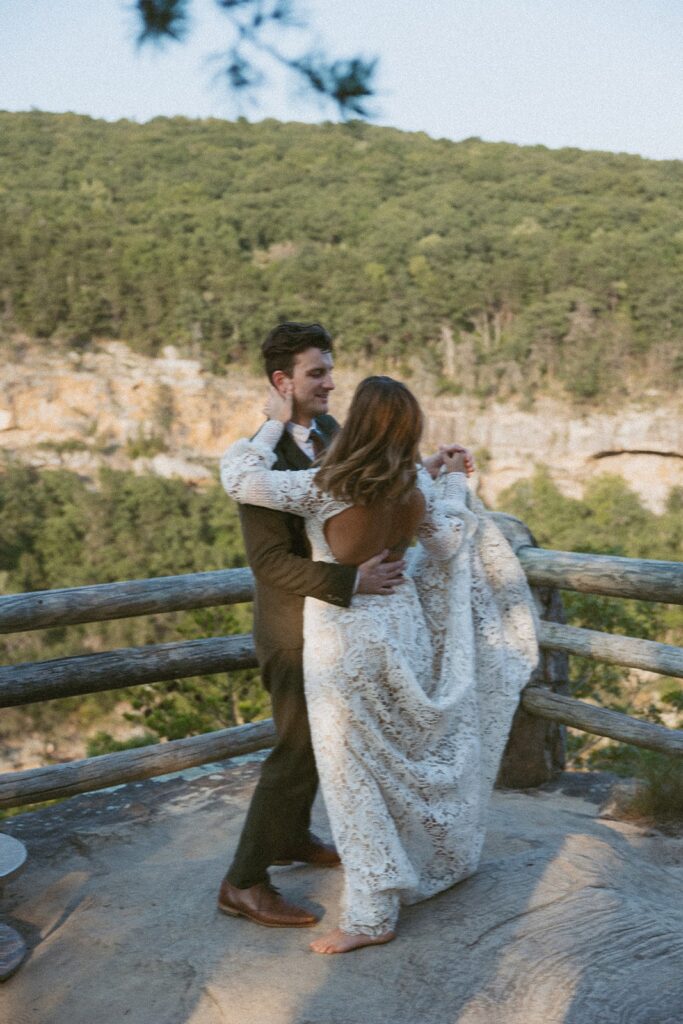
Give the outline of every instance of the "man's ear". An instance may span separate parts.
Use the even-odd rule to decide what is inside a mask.
[[[271,383],[280,394],[283,394],[285,382],[291,382],[291,376],[282,370],[274,370],[271,376]]]

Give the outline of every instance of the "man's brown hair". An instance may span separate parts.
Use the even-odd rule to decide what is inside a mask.
[[[271,383],[273,371],[280,370],[288,375],[292,375],[296,355],[310,348],[316,348],[332,354],[333,346],[331,334],[320,323],[283,322],[270,331],[261,347],[266,373]]]

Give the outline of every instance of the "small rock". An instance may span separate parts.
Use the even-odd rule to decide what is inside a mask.
[[[599,817],[603,818],[619,820],[630,815],[630,808],[634,801],[645,789],[647,785],[640,779],[625,779],[613,785],[604,801],[599,808]]]
[[[11,430],[16,426],[13,411],[5,409],[0,409],[0,431]]]

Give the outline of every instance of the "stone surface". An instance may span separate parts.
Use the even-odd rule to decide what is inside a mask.
[[[122,342],[105,342],[84,353],[53,354],[42,347],[27,345],[21,361],[5,361],[0,386],[0,448],[39,466],[64,468],[95,478],[99,465],[177,476],[199,485],[212,477],[220,454],[237,437],[252,433],[261,418],[265,379],[231,367],[223,378],[204,371],[198,361],[180,357],[173,346],[164,347],[162,358],[154,359],[134,353]],[[683,402],[650,394],[641,405],[625,405],[610,412],[589,406],[579,410],[550,397],[539,399],[531,411],[510,403],[434,394],[433,382],[418,373],[408,380],[422,402],[428,419],[424,449],[443,441],[459,440],[477,450],[484,465],[479,493],[494,506],[504,487],[532,474],[537,463],[545,463],[561,490],[579,498],[586,482],[597,475],[611,472],[624,477],[650,508],[660,511],[672,486],[683,486]],[[369,370],[338,369],[333,411],[342,420],[357,381]],[[133,446],[145,437],[164,443],[166,452],[135,460]]]
[[[26,963],[2,989],[6,1018],[14,1024],[90,1024],[97,1020],[135,1024],[604,1024],[680,1024],[683,1001],[683,839],[597,817],[612,780],[588,774],[565,774],[555,783],[532,792],[502,791],[495,793],[483,860],[477,875],[435,898],[404,911],[395,943],[339,957],[321,957],[308,952],[308,940],[335,924],[342,872],[297,866],[272,871],[283,893],[325,914],[319,927],[305,930],[266,929],[216,912],[215,893],[237,839],[258,766],[255,762],[226,767],[216,766],[72,800],[8,820],[3,826],[28,844],[30,859],[26,871],[8,886],[4,905],[32,948]],[[316,830],[326,835],[324,809],[316,806]]]

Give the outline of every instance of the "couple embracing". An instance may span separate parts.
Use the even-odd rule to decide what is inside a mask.
[[[263,680],[270,693],[278,740],[264,763],[232,865],[221,885],[218,904],[224,912],[270,926],[311,926],[316,916],[286,901],[269,882],[268,866],[298,861],[327,866],[343,865],[344,883],[339,927],[310,944],[317,953],[337,953],[390,941],[395,935],[400,905],[414,903],[449,887],[475,872],[484,840],[488,803],[519,696],[538,658],[534,608],[523,572],[509,546],[467,487],[473,457],[458,445],[444,446],[425,461],[418,455],[424,415],[406,385],[387,377],[373,376],[359,383],[343,428],[327,414],[333,364],[331,335],[318,324],[285,323],[271,331],[262,348],[270,388],[265,422],[253,438],[237,441],[221,459],[221,480],[228,493],[238,501],[248,557],[256,579],[254,632]],[[319,778],[336,846],[327,845],[309,832],[310,814]]]

